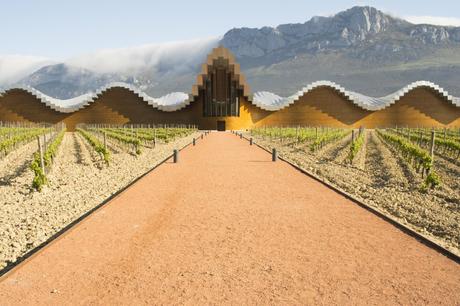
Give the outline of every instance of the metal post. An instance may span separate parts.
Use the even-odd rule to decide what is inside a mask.
[[[272,151],[272,161],[275,162],[277,161],[277,153],[276,148],[273,148]]]
[[[174,163],[178,163],[179,153],[177,149],[174,149],[173,154],[173,161]]]
[[[107,145],[106,136],[106,132],[104,132],[103,135],[104,149],[107,150]]]

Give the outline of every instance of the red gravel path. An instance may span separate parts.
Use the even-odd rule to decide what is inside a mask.
[[[270,155],[231,134],[215,132],[202,142],[181,152],[179,164],[168,163],[155,170],[87,219],[4,277],[0,283],[0,305],[19,304],[180,304],[364,304],[368,305],[403,304],[439,304],[454,305],[460,303],[460,266],[336,193],[281,162],[272,163]]]

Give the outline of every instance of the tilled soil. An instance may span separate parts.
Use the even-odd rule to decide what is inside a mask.
[[[343,139],[331,144],[314,154],[306,150],[299,150],[274,140],[254,138],[258,144],[269,149],[276,147],[281,156],[310,171],[332,184],[355,196],[366,203],[383,211],[398,219],[402,223],[431,238],[456,253],[460,253],[460,190],[458,186],[460,179],[458,175],[458,167],[445,159],[437,158],[435,162],[435,167],[443,179],[443,184],[440,188],[426,192],[421,191],[422,179],[418,173],[402,159],[399,154],[385,144],[374,131],[367,129],[365,153],[360,152],[358,164],[351,165],[342,162],[340,157],[348,148],[349,139]]]
[[[191,141],[197,134],[166,144],[159,144],[155,149],[143,148],[143,153],[138,157],[126,151],[120,150],[116,153],[112,153],[110,166],[106,165],[86,141],[76,133],[66,133],[48,177],[49,183],[42,192],[37,192],[31,189],[33,174],[29,167],[33,152],[36,150],[36,143],[32,142],[9,154],[4,160],[0,160],[0,197],[1,201],[0,210],[0,269],[40,244],[71,222],[112,195],[156,165],[172,152],[174,148],[179,148]]]
[[[284,162],[272,162],[269,154],[228,133],[216,133],[206,136],[204,141],[181,152],[179,164],[166,163],[144,177],[96,212],[2,278],[0,282],[0,299],[3,305],[61,305],[72,304],[97,305],[351,305],[456,305],[460,299],[460,266],[451,260],[325,186],[294,169]]]

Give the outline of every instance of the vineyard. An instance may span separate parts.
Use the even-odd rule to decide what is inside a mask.
[[[0,123],[0,200],[0,216],[9,222],[0,222],[0,268],[22,254],[45,240],[63,227],[103,201],[172,154],[174,149],[179,149],[189,143],[200,135],[195,126],[173,125],[136,125],[114,126],[92,124],[78,126],[76,132],[68,132],[63,125],[11,123]]]
[[[79,125],[75,132],[67,132],[64,125],[2,123],[0,127],[0,197],[2,201],[0,213],[6,222],[0,223],[0,267],[4,266],[48,238],[60,229],[100,203],[168,157],[174,150],[190,143],[201,134],[194,126],[174,125],[113,125],[91,124]],[[360,129],[343,129],[323,127],[263,127],[248,131],[246,136],[254,139],[255,143],[269,149],[276,148],[280,155],[373,206],[391,215],[420,232],[432,236],[445,246],[458,250],[460,246],[460,148],[459,130],[440,129],[436,130],[399,128],[372,130]]]
[[[357,129],[342,129],[322,127],[262,127],[250,130],[246,136],[253,138],[254,142],[270,150],[275,147],[280,155],[294,163],[373,206],[396,218],[420,232],[427,234],[447,246],[458,250],[460,246],[460,184],[460,129],[435,129],[399,128],[367,130],[363,128]]]

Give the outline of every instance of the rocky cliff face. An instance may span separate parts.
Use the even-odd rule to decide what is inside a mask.
[[[121,76],[114,74],[99,74],[89,70],[64,64],[56,64],[43,67],[25,78],[18,83],[20,85],[29,85],[49,95],[63,99],[67,99],[93,91],[109,83],[122,80]]]
[[[413,81],[424,79],[439,83],[452,93],[460,96],[460,27],[448,27],[429,25],[416,25],[391,16],[371,7],[354,7],[330,17],[315,17],[304,23],[278,25],[276,28],[264,27],[259,29],[249,28],[232,29],[225,34],[220,42],[235,54],[254,91],[267,90],[284,95],[289,95],[311,82],[323,79],[334,81],[345,86],[349,89],[372,95],[384,95],[397,90]],[[62,64],[45,67],[24,79],[21,83],[31,85],[50,95],[61,98],[68,98],[94,90],[112,81],[124,81],[135,85],[154,96],[159,96],[173,91],[189,92],[201,65],[205,58],[200,56],[192,57],[188,54],[185,62],[184,58],[170,62],[167,57],[155,66],[146,65],[141,71],[125,75],[117,74],[103,74]]]
[[[344,52],[349,51],[351,56],[356,55],[356,50],[362,51],[371,50],[373,52],[366,52],[367,60],[376,60],[385,53],[398,53],[397,58],[406,59],[415,57],[410,47],[419,48],[423,46],[433,47],[441,44],[460,43],[460,28],[456,28],[426,25],[414,25],[406,21],[387,15],[372,7],[355,7],[331,17],[315,17],[302,24],[289,24],[281,25],[275,28],[267,27],[256,29],[245,28],[233,29],[226,33],[221,42],[225,46],[235,52],[236,56],[248,62],[250,58],[274,57],[280,60],[304,53],[314,54],[323,52],[338,51]]]

